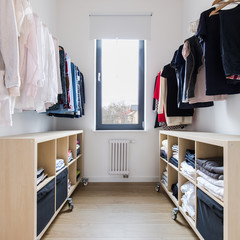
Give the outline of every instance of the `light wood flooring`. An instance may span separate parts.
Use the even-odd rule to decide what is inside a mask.
[[[42,240],[187,240],[198,239],[195,234],[179,213],[176,221],[171,219],[171,211],[174,206],[163,190],[159,193],[154,190],[155,183],[89,183],[87,187],[82,187],[77,188],[73,195],[74,210],[69,213],[67,203],[64,207],[45,234]]]

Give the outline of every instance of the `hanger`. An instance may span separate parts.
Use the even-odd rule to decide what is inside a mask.
[[[240,2],[240,1],[230,0],[226,2],[221,0],[216,0],[211,4],[214,5],[218,3],[223,2],[220,6],[211,12],[209,16],[211,16],[219,14],[219,10],[220,10],[226,6],[232,3],[235,3]]]

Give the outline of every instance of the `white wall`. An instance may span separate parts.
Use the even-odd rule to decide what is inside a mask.
[[[122,178],[117,179],[108,175],[108,140],[111,138],[126,138],[136,141],[131,145],[130,154],[130,177],[126,181],[157,181],[159,172],[158,131],[153,128],[155,119],[155,115],[152,111],[153,88],[156,74],[160,71],[162,67],[170,62],[174,52],[182,41],[183,37],[183,8],[182,1],[176,0],[104,0],[100,1],[96,0],[58,0],[57,9],[57,35],[61,44],[71,57],[73,62],[78,65],[85,77],[86,93],[86,116],[80,120],[76,119],[57,119],[57,129],[84,129],[85,133],[85,144],[84,148],[85,168],[85,176],[89,177],[90,181],[122,181]],[[94,41],[89,39],[89,12],[152,12],[152,36],[151,40],[147,42],[146,90],[146,132],[125,132],[121,133],[117,132],[94,132],[94,88],[95,84],[94,75]]]
[[[240,96],[239,94],[237,95],[229,95],[228,100],[221,102],[216,102],[214,107],[204,109],[200,109],[196,111],[194,117],[194,121],[192,125],[189,129],[192,129],[198,131],[202,131],[222,133],[240,135],[240,112],[239,108]],[[211,8],[212,0],[184,0],[184,39],[188,38],[191,34],[187,32],[189,22],[194,21],[200,17],[201,12]]]
[[[43,114],[39,114],[33,111],[28,111],[30,112],[16,113],[13,116],[13,127],[0,127],[0,136],[4,136],[11,135],[20,134],[24,133],[39,132],[51,130],[55,130],[56,126],[56,119],[48,117]],[[57,33],[56,32],[56,0],[31,0],[31,2],[34,12],[38,14],[42,20],[48,27],[53,34]]]

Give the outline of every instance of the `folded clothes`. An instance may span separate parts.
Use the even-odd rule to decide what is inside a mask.
[[[44,173],[44,169],[43,168],[39,168],[37,171],[37,179],[39,177]]]
[[[73,159],[73,155],[71,150],[69,150],[68,153],[68,162],[71,162]]]
[[[167,178],[168,176],[168,172],[166,171],[164,171],[162,175],[166,176]]]
[[[166,176],[162,175],[162,179],[166,181],[167,182],[168,182],[168,178]]]
[[[195,160],[190,159],[186,158],[185,159],[187,164],[191,166],[195,169]]]
[[[163,145],[160,149],[166,152],[167,153],[168,152],[168,148],[164,146]]]
[[[180,189],[183,194],[184,194],[181,199],[182,203],[182,207],[184,211],[188,213],[194,220],[195,218],[195,206],[196,202],[195,187],[191,182],[188,181],[182,185]]]
[[[208,171],[208,170],[197,164],[196,167],[196,168],[210,177],[211,177],[218,180],[224,180],[224,175],[222,174],[213,173]]]
[[[178,160],[173,157],[171,157],[169,161],[171,163],[178,168]]]
[[[167,160],[167,153],[163,150],[160,151],[160,156],[166,160]]]
[[[187,149],[186,152],[185,156],[189,157],[187,158],[195,159],[195,150]]]
[[[179,146],[175,144],[172,146],[172,151],[177,152],[179,151]]]
[[[215,185],[212,184],[203,178],[202,177],[198,177],[197,180],[198,184],[206,189],[215,196],[220,199],[223,200],[224,194],[224,187],[219,187]]]
[[[200,159],[198,159],[196,160],[197,164],[204,168],[210,172],[218,174],[221,174],[221,176],[224,172],[223,162],[223,158],[221,157],[215,157],[217,158]]]
[[[65,165],[65,164],[63,159],[56,159],[56,172],[57,172],[66,166]]]
[[[178,153],[173,153],[173,156],[171,156],[177,160],[179,160],[179,157]]]
[[[39,177],[37,179],[37,185],[38,185],[45,180],[48,176],[48,174],[44,174],[44,173]]]
[[[181,166],[181,169],[180,169],[183,175],[184,175],[193,179],[195,179],[195,169],[191,166],[186,163],[186,161],[182,162],[180,166]]]
[[[173,191],[173,195],[177,200],[178,198],[178,183],[176,184],[172,184],[171,189]]]
[[[167,147],[168,145],[168,140],[166,139],[162,141],[162,145]]]
[[[202,177],[206,180],[214,185],[221,187],[224,187],[224,180],[218,180],[211,177],[202,172],[203,171],[197,170],[197,174]]]
[[[163,183],[167,188],[168,186],[168,182],[167,182],[163,179],[162,178],[161,183]]]

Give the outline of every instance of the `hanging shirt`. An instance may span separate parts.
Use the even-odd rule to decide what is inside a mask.
[[[169,64],[165,66],[161,74],[161,76],[167,79],[167,105],[165,105],[166,110],[167,112],[167,116],[171,117],[178,116],[193,116],[193,109],[179,109],[178,107],[178,103],[177,99],[178,89],[176,75],[175,71]]]
[[[226,76],[236,75],[240,75],[240,40],[239,36],[240,16],[240,5],[237,5],[237,7],[231,9],[225,10],[221,10],[219,11],[220,21],[220,27],[221,49],[223,68]]]
[[[219,15],[214,15],[209,17],[210,13],[216,8],[212,8],[203,12],[200,17],[200,20],[197,32],[197,36],[199,36],[202,44],[205,64],[206,78],[206,95],[234,94],[240,93],[240,82],[235,84],[228,84],[225,75],[223,68],[221,56],[220,39],[220,19]]]
[[[0,3],[0,70],[5,71],[4,87],[8,88],[10,95],[17,96],[19,95],[20,80],[19,67],[19,56],[18,33],[16,20],[14,4],[13,0],[1,0]]]

